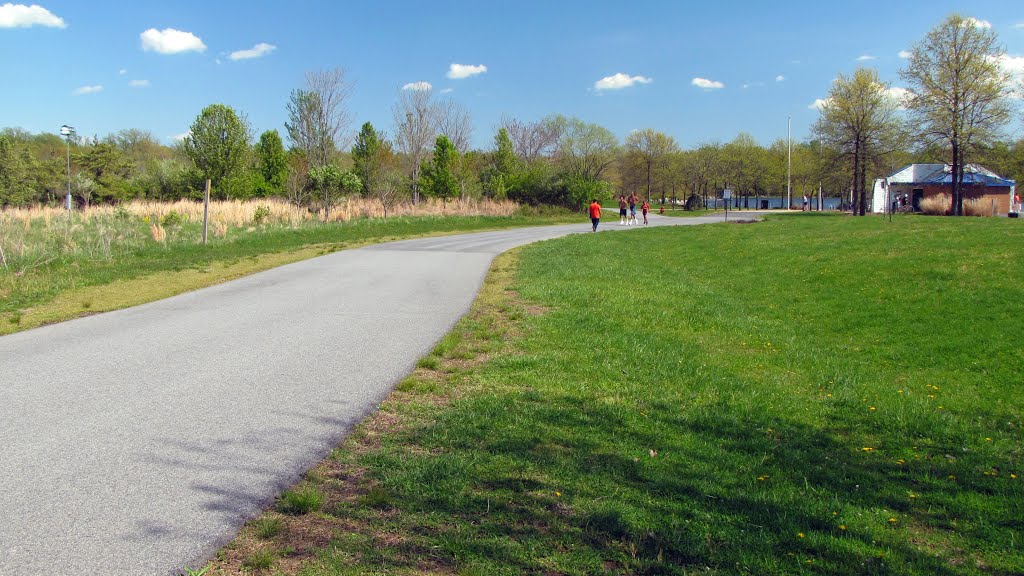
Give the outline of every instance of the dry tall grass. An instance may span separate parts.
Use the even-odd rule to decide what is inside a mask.
[[[923,198],[920,204],[921,210],[924,214],[933,215],[946,215],[950,213],[950,208],[952,201],[951,195],[944,194]],[[987,217],[993,216],[993,209],[991,200],[979,199],[969,199],[963,201],[963,207],[964,215],[968,216]]]
[[[322,219],[321,215],[278,199],[211,201],[210,220],[238,228],[253,223],[255,210],[262,206],[270,210],[270,215],[263,222],[267,224],[294,225]],[[429,199],[418,204],[404,203],[390,209],[387,217],[426,216],[506,216],[514,214],[519,207],[516,203],[508,201],[474,200],[457,200],[444,203],[439,200]],[[161,221],[168,214],[175,212],[189,222],[202,223],[203,205],[197,202],[183,200],[175,202],[135,201],[116,206],[95,206],[75,213],[81,222],[88,222],[90,218],[112,216],[119,212],[138,217],[148,217],[153,221]],[[384,218],[384,211],[379,201],[359,198],[352,198],[340,201],[331,211],[330,221],[342,222],[360,218]],[[37,206],[24,208],[13,208],[0,211],[0,224],[18,222],[26,226],[33,221],[42,219],[48,228],[51,221],[67,216],[62,208]]]
[[[994,216],[993,203],[990,199],[972,199],[963,201],[963,207],[964,215],[968,216],[989,217]]]
[[[951,203],[951,196],[946,194],[940,194],[923,198],[920,203],[920,208],[923,213],[929,215],[943,215],[947,214]]]

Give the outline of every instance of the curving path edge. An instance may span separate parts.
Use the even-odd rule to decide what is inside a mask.
[[[470,307],[495,255],[530,242],[591,230],[588,224],[549,226],[401,241],[333,253],[160,301],[0,337],[0,569],[4,576],[113,573],[127,575],[179,574],[185,566],[199,566],[237,533],[240,526],[270,504],[278,493],[330,452],[348,431],[376,406]],[[701,224],[723,220],[719,215],[693,218],[652,217],[652,226]],[[644,227],[619,227],[614,216],[601,229],[628,231]]]

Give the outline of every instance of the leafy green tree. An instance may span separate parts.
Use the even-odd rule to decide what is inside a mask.
[[[363,186],[359,178],[354,172],[347,170],[342,170],[335,164],[331,163],[324,166],[310,168],[308,172],[309,181],[318,194],[324,214],[324,220],[329,221],[331,209],[340,194],[359,192]]]
[[[184,152],[192,161],[203,177],[211,180],[211,185],[214,190],[219,190],[224,179],[241,170],[246,164],[249,158],[250,129],[245,119],[239,116],[231,107],[221,104],[213,104],[203,109],[191,127],[190,133],[183,141]],[[218,197],[225,197],[224,193],[219,193]]]
[[[558,116],[551,120],[555,130],[560,134],[556,152],[556,160],[563,172],[569,177],[577,177],[586,180],[598,180],[616,159],[618,152],[618,142],[615,136],[607,129],[599,125],[585,122],[575,117],[569,118]]]
[[[257,170],[262,180],[259,184],[259,196],[280,196],[284,194],[285,185],[288,167],[282,140],[277,130],[269,130],[262,133],[256,146]]]
[[[951,214],[963,215],[962,185],[964,166],[977,147],[989,144],[996,139],[1010,118],[1010,108],[1007,96],[1011,76],[1000,65],[1006,50],[997,44],[997,35],[992,29],[978,26],[974,19],[953,14],[927,34],[925,38],[913,47],[905,69],[899,74],[909,84],[912,94],[907,104],[923,136],[929,140],[945,142],[952,157],[953,188]]]
[[[488,165],[484,170],[482,177],[485,195],[495,199],[503,199],[507,196],[515,176],[521,169],[521,162],[515,153],[512,141],[506,128],[502,127],[497,132],[494,139],[494,150],[490,153]]]
[[[23,155],[16,147],[14,141],[6,134],[0,134],[0,206],[18,206],[30,202],[33,196],[33,191],[30,186],[31,182]]]
[[[888,85],[880,81],[876,70],[858,67],[852,76],[838,75],[821,110],[821,114],[813,129],[823,144],[845,158],[852,172],[850,180],[853,184],[854,213],[862,216],[866,213],[867,171],[870,164],[877,161],[883,156],[899,148],[902,140],[902,122],[896,114],[900,103],[888,93]]]
[[[82,196],[83,203],[86,207],[94,201],[107,202],[123,200],[128,190],[127,179],[131,173],[133,165],[120,149],[113,145],[106,142],[98,142],[93,145],[84,147],[77,155],[77,163],[92,183],[89,189],[89,194]]]
[[[390,143],[377,132],[370,122],[365,122],[362,127],[351,150],[355,173],[360,177],[362,184],[362,194],[366,197],[375,196],[377,192],[375,188],[387,166],[392,155]]]
[[[649,128],[633,132],[626,138],[625,147],[627,157],[634,159],[633,163],[641,168],[645,179],[647,198],[649,202],[652,197],[652,177],[656,179],[660,169],[670,154],[678,150],[678,146],[673,137]]]
[[[421,170],[422,189],[429,196],[440,198],[446,202],[450,199],[456,197],[460,191],[458,180],[454,171],[459,163],[459,154],[453,143],[445,135],[441,135],[436,138],[433,156],[429,162],[425,162]]]

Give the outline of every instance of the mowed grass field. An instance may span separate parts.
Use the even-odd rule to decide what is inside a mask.
[[[474,309],[372,416],[273,511],[244,528],[239,538],[220,553],[211,574],[256,569],[307,575],[433,573],[484,574],[1024,574],[1024,329],[1024,225],[1005,219],[896,218],[784,215],[759,223],[642,230],[626,234],[584,234],[529,246],[499,258]],[[296,494],[320,498],[300,511],[287,504]]]

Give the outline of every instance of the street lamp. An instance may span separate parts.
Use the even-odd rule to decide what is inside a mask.
[[[60,134],[66,138],[67,144],[67,176],[68,182],[66,202],[66,207],[70,215],[71,207],[71,185],[70,162],[70,143],[75,134],[74,128],[68,125],[61,125]]]

